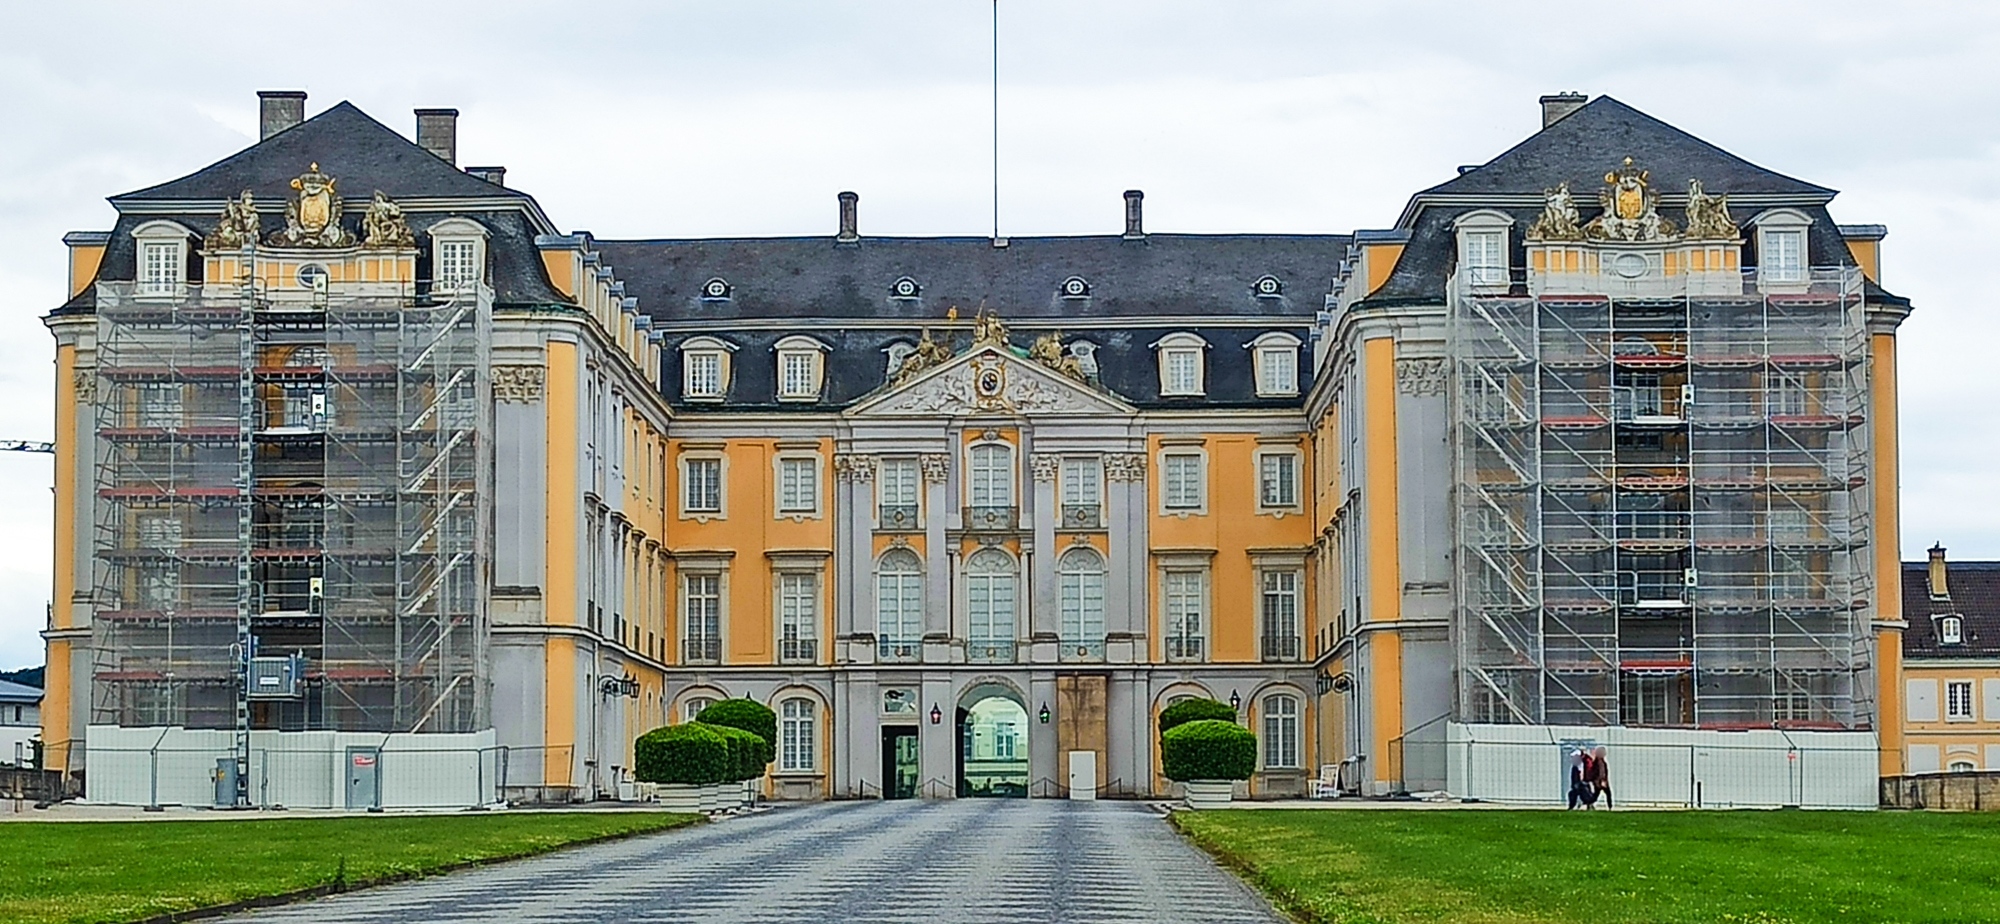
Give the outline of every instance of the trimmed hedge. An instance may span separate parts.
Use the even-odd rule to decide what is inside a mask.
[[[775,759],[778,734],[776,714],[769,708],[753,700],[744,698],[733,698],[718,701],[704,708],[695,718],[696,722],[714,726],[725,726],[739,729],[755,734],[763,741],[765,746],[760,765],[768,764]]]
[[[702,785],[721,782],[733,778],[730,748],[727,738],[715,728],[696,722],[658,728],[636,739],[634,778],[642,782]]]
[[[1257,738],[1251,731],[1230,721],[1209,719],[1186,722],[1163,733],[1161,741],[1163,773],[1168,779],[1180,782],[1200,780],[1247,780],[1255,770],[1257,755]]]
[[[727,746],[729,761],[729,773],[725,779],[732,782],[761,778],[768,762],[764,758],[767,747],[766,743],[754,733],[733,727],[698,722],[724,737]]]
[[[1160,731],[1164,736],[1165,732],[1188,722],[1204,720],[1220,720],[1234,723],[1237,719],[1236,709],[1227,704],[1212,699],[1192,698],[1172,704],[1162,711],[1158,721]]]

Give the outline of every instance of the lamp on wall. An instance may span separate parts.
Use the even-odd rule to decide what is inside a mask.
[[[640,685],[637,679],[628,674],[620,678],[608,677],[603,677],[599,685],[600,691],[606,698],[621,696],[637,699],[640,691]]]
[[[1232,709],[1240,713],[1242,700],[1238,691],[1233,690],[1229,701]]]
[[[1049,724],[1051,717],[1051,712],[1045,701],[1041,706],[1038,715],[1039,722],[1042,724]]]
[[[930,714],[930,724],[937,725],[941,723],[943,716],[940,707],[934,704]]]

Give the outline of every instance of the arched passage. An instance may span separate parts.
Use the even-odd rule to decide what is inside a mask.
[[[960,698],[957,713],[958,749],[958,794],[962,797],[1026,797],[1029,782],[1028,715],[1020,694],[1009,686],[996,683],[982,683],[968,689]]]

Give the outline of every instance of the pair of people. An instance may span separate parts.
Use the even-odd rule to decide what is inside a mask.
[[[1576,761],[1571,765],[1568,798],[1568,809],[1575,809],[1580,804],[1587,809],[1593,808],[1601,796],[1607,808],[1612,808],[1612,797],[1605,749],[1601,746],[1587,752],[1580,750],[1575,753]]]

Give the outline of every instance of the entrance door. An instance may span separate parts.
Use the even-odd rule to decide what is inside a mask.
[[[1009,695],[989,695],[960,710],[959,746],[959,796],[964,797],[1026,797],[1030,780],[1027,747],[1028,720],[1026,710]]]
[[[349,747],[347,751],[346,798],[346,808],[350,810],[380,809],[380,783],[379,748]]]
[[[909,799],[916,797],[919,777],[919,741],[917,728],[908,726],[887,726],[882,729],[882,790],[884,799]]]

